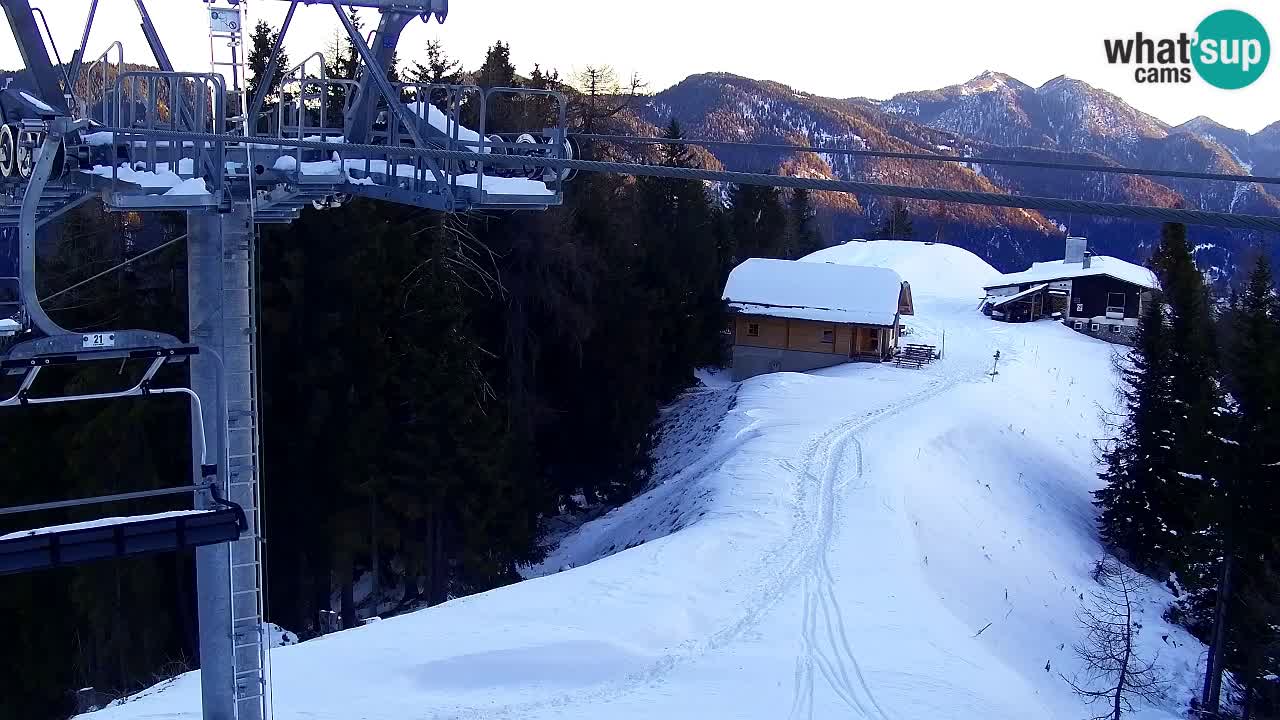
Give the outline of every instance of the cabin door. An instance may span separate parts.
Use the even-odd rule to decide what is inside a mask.
[[[880,350],[880,332],[878,328],[864,327],[858,327],[856,335],[855,353],[861,355],[871,355],[878,354]]]

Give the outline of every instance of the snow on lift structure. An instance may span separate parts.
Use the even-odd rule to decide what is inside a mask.
[[[576,150],[566,134],[566,100],[556,91],[389,82],[386,70],[405,27],[414,19],[445,21],[449,0],[282,0],[290,5],[256,96],[248,94],[244,27],[249,26],[247,0],[203,0],[209,13],[210,71],[176,71],[143,0],[134,0],[156,70],[126,65],[124,45],[114,41],[96,58],[85,53],[100,1],[91,0],[79,45],[65,64],[41,12],[26,0],[0,0],[26,69],[0,87],[0,407],[179,394],[189,396],[192,410],[192,480],[176,487],[0,509],[1,516],[168,495],[193,495],[195,510],[131,518],[116,518],[0,536],[0,574],[107,558],[196,547],[203,713],[208,720],[256,720],[271,715],[269,666],[262,622],[265,603],[259,504],[259,385],[256,337],[256,225],[292,222],[305,207],[333,207],[352,197],[366,197],[447,212],[541,210],[561,204],[570,172],[543,167],[538,159],[573,160]],[[37,241],[43,226],[95,197],[110,211],[187,213],[189,329],[186,339],[150,330],[115,329],[86,334],[68,331],[47,314],[37,293]],[[317,54],[293,68],[278,68],[279,51],[300,6],[326,5],[336,14],[359,57],[355,78],[332,78]],[[143,368],[126,387],[76,395],[40,392],[41,374],[100,361],[130,362]],[[381,21],[367,42],[345,12],[350,8],[376,9]],[[166,365],[187,364],[191,387],[161,387],[156,378]],[[402,151],[415,149],[452,151],[447,160]],[[500,154],[528,158],[517,167],[491,161]],[[325,143],[320,150],[280,142],[318,139]],[[273,77],[281,91],[271,107],[265,101]]]

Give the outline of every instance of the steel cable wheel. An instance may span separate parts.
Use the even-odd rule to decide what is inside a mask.
[[[0,175],[6,178],[13,177],[17,174],[17,144],[14,126],[6,124],[0,127]]]
[[[20,132],[16,134],[16,151],[15,153],[16,175],[24,180],[29,179],[33,173],[36,160],[36,147],[33,147],[31,141],[23,142],[22,134],[25,134]]]

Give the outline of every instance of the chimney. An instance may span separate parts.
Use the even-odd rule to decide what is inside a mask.
[[[1087,248],[1087,239],[1082,237],[1069,237],[1066,238],[1064,256],[1064,264],[1082,263]]]
[[[1091,268],[1092,253],[1088,251],[1083,252],[1082,260],[1083,268],[1087,269]]]

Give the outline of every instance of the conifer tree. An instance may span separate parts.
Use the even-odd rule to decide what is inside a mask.
[[[1232,390],[1230,437],[1222,466],[1223,476],[1215,504],[1216,523],[1204,535],[1212,540],[1202,571],[1201,589],[1188,603],[1193,619],[1204,618],[1213,651],[1202,700],[1208,713],[1218,712],[1222,671],[1230,668],[1251,695],[1263,675],[1275,672],[1274,647],[1280,616],[1274,601],[1280,582],[1274,560],[1279,534],[1275,528],[1280,471],[1280,420],[1276,416],[1277,399],[1280,394],[1280,317],[1270,265],[1265,256],[1259,256],[1245,288],[1233,304],[1231,341],[1226,357],[1229,386]]]
[[[823,249],[822,237],[814,222],[814,210],[810,193],[804,189],[791,190],[788,202],[788,239],[789,245],[786,255],[787,259],[798,259]]]
[[[474,74],[474,83],[482,88],[515,87],[519,85],[515,68],[511,61],[510,46],[502,41],[498,41],[488,49],[485,59]],[[489,97],[486,109],[485,127],[487,132],[510,132],[519,129],[519,122],[517,100],[509,94],[494,94]],[[478,109],[473,98],[469,98],[466,121],[478,125]]]
[[[250,39],[251,49],[248,59],[249,77],[247,86],[249,99],[255,96],[271,59],[270,55],[280,33],[265,21],[260,20],[256,25]],[[282,46],[278,55],[276,71],[268,84],[262,108],[264,112],[275,106],[279,99],[278,94],[283,74],[291,68],[287,52]]]
[[[644,270],[640,280],[651,291],[654,322],[659,323],[661,328],[655,342],[659,397],[664,401],[689,384],[694,366],[712,363],[718,357],[719,329],[723,323],[713,211],[704,186],[698,181],[644,177],[639,184],[646,229],[643,242]],[[695,167],[697,163],[687,145],[673,142],[660,146],[660,162],[667,167]],[[684,137],[680,124],[672,118],[664,134],[665,140],[678,141]]]
[[[750,185],[734,185],[730,191],[728,227],[731,246],[731,263],[735,265],[751,257],[772,258],[783,257],[787,231],[787,219],[779,189]]]
[[[463,73],[461,62],[453,59],[446,52],[441,41],[437,39],[428,42],[426,49],[426,63],[415,62],[408,74],[410,81],[418,84],[457,85],[462,83]]]
[[[1170,500],[1162,488],[1176,480],[1171,419],[1174,403],[1169,375],[1171,343],[1163,300],[1159,295],[1144,308],[1134,348],[1116,364],[1121,380],[1122,417],[1104,453],[1104,469],[1101,476],[1107,485],[1094,493],[1100,511],[1100,534],[1107,545],[1123,553],[1134,566],[1149,572],[1172,565],[1177,537],[1170,534],[1165,518]]]
[[[1170,363],[1168,369],[1175,406],[1170,419],[1178,481],[1165,485],[1172,499],[1170,513],[1163,521],[1185,543],[1191,542],[1194,532],[1207,521],[1199,515],[1209,511],[1210,500],[1220,480],[1217,470],[1223,455],[1223,401],[1219,384],[1220,366],[1210,310],[1208,289],[1193,260],[1184,225],[1169,223],[1162,228],[1162,240],[1152,260],[1169,310]]]
[[[1139,568],[1151,573],[1185,570],[1192,564],[1193,534],[1208,521],[1212,498],[1218,479],[1218,459],[1222,457],[1222,409],[1206,289],[1191,257],[1184,226],[1169,224],[1162,229],[1162,239],[1153,261],[1162,289],[1143,312],[1137,344],[1121,370],[1126,415],[1118,434],[1104,454],[1106,487],[1096,493],[1103,538]]]
[[[904,202],[900,199],[895,199],[892,203],[889,214],[876,231],[876,239],[909,240],[914,237],[912,220]]]

